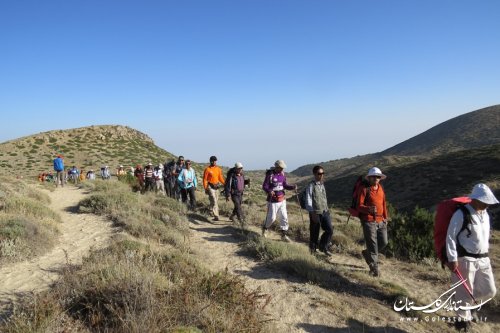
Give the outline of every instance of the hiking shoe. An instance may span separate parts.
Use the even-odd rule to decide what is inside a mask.
[[[310,254],[317,254],[318,252],[319,251],[315,248],[310,248]]]
[[[216,215],[213,219],[213,221],[219,221],[219,219]]]
[[[285,234],[284,234],[281,236],[281,240],[287,242],[291,242],[291,239]]]
[[[370,268],[369,275],[375,277],[380,277],[380,273],[377,266],[375,265],[371,265]]]
[[[234,217],[234,215],[230,215],[229,219],[231,222],[235,222]]]
[[[464,321],[463,319],[459,321],[457,317],[457,322],[456,320],[454,326],[457,331],[461,331],[468,332],[470,331],[471,324],[470,321]]]
[[[329,256],[333,255],[333,253],[329,251],[330,250],[326,248],[321,250],[325,255]]]
[[[264,226],[262,229],[262,237],[264,238],[268,237],[266,235],[267,230]]]

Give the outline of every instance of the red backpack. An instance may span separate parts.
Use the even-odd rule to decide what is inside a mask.
[[[464,214],[464,222],[460,232],[468,228],[468,224],[471,219],[466,217],[470,215],[468,211],[464,206],[472,201],[469,197],[456,197],[458,198],[448,199],[443,201],[438,204],[436,211],[434,225],[434,247],[436,255],[440,260],[443,266],[447,262],[446,247],[446,239],[448,227],[452,216],[460,208]]]
[[[364,202],[366,203],[369,199],[370,195],[370,191],[366,189],[370,188],[370,183],[366,180],[364,176],[359,176],[356,181],[352,192],[352,199],[350,207],[348,207],[348,211],[350,215],[347,222],[348,222],[351,216],[358,217],[359,219],[358,203],[358,199],[362,191],[366,191],[366,194]],[[381,184],[378,185],[382,187],[383,188]]]

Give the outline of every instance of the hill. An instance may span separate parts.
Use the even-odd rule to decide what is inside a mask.
[[[376,165],[384,169],[394,166],[400,166],[420,161],[451,152],[482,147],[491,145],[500,144],[500,105],[495,105],[458,116],[442,123],[418,135],[381,152],[336,160],[321,163],[329,177],[338,177],[365,172],[368,165]],[[295,169],[292,173],[298,176],[310,176],[313,163]]]
[[[22,176],[34,176],[41,172],[52,170],[52,162],[56,154],[62,154],[65,159],[65,166],[75,165],[80,168],[99,170],[102,165],[109,165],[112,171],[119,165],[134,166],[138,163],[164,163],[166,159],[174,158],[172,154],[155,145],[152,139],[143,133],[126,126],[112,125],[103,125],[64,130],[57,130],[45,132],[8,141],[0,144],[0,175],[12,174],[12,170],[22,170]]]

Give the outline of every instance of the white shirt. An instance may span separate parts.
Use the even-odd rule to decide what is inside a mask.
[[[471,215],[471,223],[469,226],[471,233],[470,237],[467,237],[468,231],[466,230],[462,231],[458,236],[459,243],[467,252],[475,254],[487,253],[489,249],[490,223],[489,215],[486,210],[477,213],[469,203],[465,207],[468,209]],[[448,260],[451,262],[457,261],[458,256],[457,249],[457,235],[460,231],[464,223],[464,219],[462,211],[459,208],[452,217],[448,228],[446,242],[446,248]]]

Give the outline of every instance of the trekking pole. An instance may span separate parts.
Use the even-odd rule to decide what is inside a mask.
[[[478,304],[475,298],[472,293],[471,289],[470,289],[462,275],[458,269],[458,266],[453,272],[455,273],[470,296],[476,305],[477,304]]]
[[[297,188],[295,188],[295,192],[297,200],[299,207],[301,218],[302,222],[305,228],[305,223],[302,210],[300,206],[299,196],[298,195]]]

